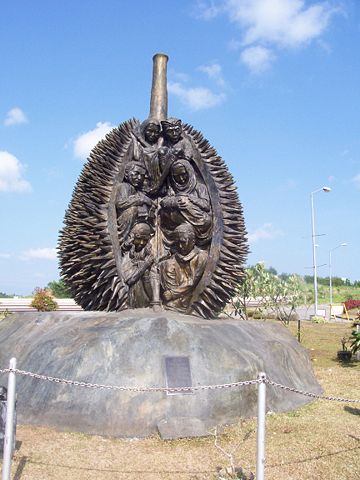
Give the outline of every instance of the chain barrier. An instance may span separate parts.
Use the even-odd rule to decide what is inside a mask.
[[[334,401],[348,403],[360,403],[360,400],[356,399],[348,399],[339,397],[331,396],[320,395],[318,394],[307,392],[294,388],[290,387],[274,382],[267,378],[264,382],[277,388],[278,388],[305,396],[307,396],[315,399],[324,400]]]
[[[247,381],[242,381],[224,384],[182,387],[138,387],[118,386],[90,383],[64,379],[38,374],[17,369],[9,369],[0,370],[0,373],[8,373],[12,372],[16,374],[42,380],[46,380],[51,382],[88,388],[135,392],[167,392],[171,393],[184,392],[190,392],[204,390],[209,390],[233,388],[243,386],[255,385],[263,382],[262,379],[251,380]]]
[[[12,372],[16,374],[41,380],[45,380],[56,383],[95,389],[101,389],[134,392],[163,392],[172,393],[189,392],[207,390],[226,389],[260,384],[264,383],[280,389],[316,399],[348,403],[360,403],[359,399],[350,399],[332,396],[327,396],[304,391],[277,383],[267,378],[262,377],[252,380],[213,385],[202,385],[187,387],[143,387],[137,386],[133,387],[125,386],[119,386],[90,383],[71,380],[28,372],[23,370],[7,368],[8,369],[0,369],[0,374],[4,374]]]

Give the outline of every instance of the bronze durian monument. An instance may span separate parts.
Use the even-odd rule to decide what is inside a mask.
[[[209,318],[216,316],[234,294],[237,283],[242,280],[244,264],[248,251],[242,208],[238,198],[234,181],[225,164],[201,133],[179,119],[167,117],[167,55],[157,53],[153,59],[153,76],[149,118],[142,123],[134,119],[128,120],[112,130],[92,151],[75,187],[70,205],[65,214],[64,227],[60,233],[59,246],[61,273],[75,300],[86,310],[99,310],[114,311],[150,307],[156,310],[167,309]]]

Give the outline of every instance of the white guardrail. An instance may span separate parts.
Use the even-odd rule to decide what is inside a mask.
[[[29,312],[33,311],[36,312],[37,310],[30,306],[33,298],[0,298],[0,312],[6,312],[4,311],[13,312]],[[82,307],[77,304],[73,299],[55,299],[56,303],[57,301],[58,306],[56,310],[61,311],[83,311]]]

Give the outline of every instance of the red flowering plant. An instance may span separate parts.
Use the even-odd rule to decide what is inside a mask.
[[[360,300],[350,299],[344,302],[345,307],[347,311],[360,307]]]
[[[57,302],[54,299],[52,295],[50,290],[44,288],[36,287],[33,293],[33,299],[30,305],[37,310],[43,312],[56,310],[58,306]]]

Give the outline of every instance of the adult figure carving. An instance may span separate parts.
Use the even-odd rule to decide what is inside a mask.
[[[167,119],[162,121],[161,123],[163,134],[164,141],[164,145],[168,147],[177,158],[181,158],[190,159],[193,153],[193,148],[189,139],[184,136],[182,124],[181,120],[176,118],[171,117]]]
[[[152,187],[149,193],[156,195],[158,194],[163,195],[167,179],[171,168],[174,162],[178,159],[191,159],[193,154],[193,147],[190,140],[184,136],[182,123],[180,119],[170,117],[166,120],[161,121],[163,139],[164,141],[163,146],[161,146],[153,157],[152,162],[154,166],[153,169],[153,178]]]
[[[171,241],[172,235],[172,231],[180,224],[186,222],[193,226],[196,233],[197,240],[199,245],[204,246],[210,241],[212,224],[210,204],[207,189],[203,184],[199,182],[194,169],[190,162],[184,159],[174,161],[170,169],[169,188],[166,197],[162,199],[160,206],[161,227],[167,239]]]
[[[122,264],[123,281],[129,286],[127,304],[129,308],[138,308],[147,307],[151,304],[153,297],[153,291],[151,269],[154,262],[154,257],[152,251],[152,246],[150,242],[151,236],[151,229],[149,225],[145,223],[138,223],[133,228],[131,234],[131,248],[124,256]]]
[[[208,255],[206,251],[199,249],[195,244],[195,231],[191,224],[185,223],[178,226],[174,232],[174,253],[169,259],[160,263],[160,277],[162,292],[163,305],[171,309],[176,309],[182,311],[186,311],[190,303],[193,290],[203,274]]]
[[[136,223],[149,221],[153,214],[153,202],[142,190],[144,183],[146,171],[143,165],[137,162],[133,161],[127,164],[125,168],[124,181],[118,185],[115,200],[115,205],[117,217],[118,234],[120,245],[124,244],[132,228]]]
[[[152,187],[155,181],[159,176],[159,170],[158,163],[156,159],[156,153],[163,141],[161,134],[161,130],[160,121],[150,118],[143,122],[140,126],[139,132],[135,134],[130,149],[129,154],[130,160],[134,160],[142,163],[146,170],[146,175],[144,188],[147,192]]]

